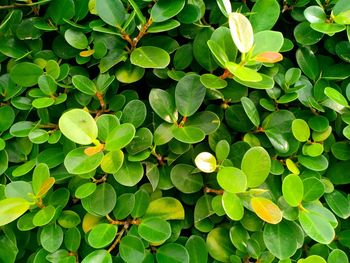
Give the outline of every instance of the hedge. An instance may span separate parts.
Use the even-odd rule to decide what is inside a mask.
[[[346,263],[350,254],[350,195],[347,187],[350,183],[350,0],[344,0],[119,0],[0,0],[0,262],[107,263],[115,262],[140,263],[272,262],[289,263]]]

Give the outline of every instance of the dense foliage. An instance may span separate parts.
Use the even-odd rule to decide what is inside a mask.
[[[44,0],[0,0],[0,262],[131,263],[279,262],[320,263],[347,263],[350,252],[350,195],[345,191],[350,182],[350,0],[249,0],[245,1],[213,0]]]

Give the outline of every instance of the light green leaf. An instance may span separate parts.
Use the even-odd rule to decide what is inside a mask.
[[[169,223],[163,219],[157,218],[158,217],[154,217],[152,218],[147,218],[141,221],[141,223],[138,227],[138,232],[141,237],[147,241],[151,243],[158,243],[166,241],[171,235],[171,227]]]
[[[282,184],[282,190],[283,196],[285,200],[290,206],[297,207],[301,202],[303,198],[304,191],[304,187],[303,182],[298,175],[297,175],[292,174],[285,177]]]
[[[227,62],[225,66],[234,76],[235,79],[235,77],[243,81],[252,82],[258,82],[263,80],[263,78],[259,73],[254,70],[247,67],[242,66],[233,62]]]
[[[62,114],[59,120],[59,127],[62,133],[69,139],[74,142],[79,144],[86,145],[91,144],[97,137],[98,131],[97,126],[95,121],[89,113],[81,109],[72,109]]]
[[[239,13],[234,12],[229,14],[229,27],[231,31],[231,35],[235,44],[240,52],[242,53],[246,53],[253,47],[254,39],[253,30],[252,26],[250,22],[244,15]]]
[[[257,146],[258,147],[253,147],[246,152],[243,157],[241,167],[242,170],[247,177],[247,187],[256,187],[262,184],[266,179],[269,174],[271,166],[271,161],[270,157],[268,153],[263,147]]]
[[[159,218],[166,220],[183,220],[185,215],[184,213],[184,209],[181,203],[176,199],[172,197],[163,197],[150,202],[150,203],[148,207],[144,216],[144,218],[158,217]]]
[[[170,62],[170,57],[168,53],[164,50],[160,48],[152,46],[142,46],[142,47],[134,49],[132,53],[131,52],[130,60],[132,64],[143,68],[157,68],[159,69],[166,68]]]
[[[219,170],[219,171],[217,175],[217,180],[219,184],[224,190],[229,192],[232,193],[238,193],[243,192],[246,190],[247,186],[247,178],[243,171],[235,167],[224,167]]]
[[[3,226],[15,220],[23,214],[29,209],[30,205],[30,203],[26,200],[22,198],[16,197],[12,197],[14,198],[9,198],[1,200],[0,201],[0,226]]]

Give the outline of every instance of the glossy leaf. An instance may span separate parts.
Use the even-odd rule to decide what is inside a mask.
[[[247,186],[247,178],[243,171],[237,168],[233,167],[224,167],[219,170],[219,171],[217,175],[217,180],[219,184],[224,190],[229,192],[232,193],[236,193],[243,192],[246,190]]]
[[[303,182],[298,175],[289,175],[284,178],[282,185],[282,190],[283,196],[285,200],[289,205],[294,207],[298,206],[301,202],[303,198],[304,191],[304,187]]]
[[[231,32],[232,37],[235,44],[240,52],[245,53],[247,53],[252,47],[254,42],[253,29],[251,24],[249,20],[243,15],[242,14],[233,12],[229,14],[229,25]]]
[[[181,79],[179,81],[175,89],[175,100],[176,106],[181,115],[189,117],[195,113],[203,102],[206,92],[205,88],[200,81],[200,76],[192,74],[191,75],[187,75]]]
[[[23,214],[29,209],[30,205],[30,203],[26,200],[22,198],[16,197],[12,197],[14,198],[9,198],[1,200],[0,203],[0,226],[6,225],[7,224],[15,220]]]
[[[273,224],[278,224],[282,219],[282,212],[276,204],[274,204],[271,200],[261,197],[253,197],[251,201],[251,204],[254,211],[261,219],[268,223]]]
[[[73,109],[64,113],[59,120],[59,127],[62,133],[69,139],[79,144],[86,145],[91,144],[97,137],[98,132],[96,123],[90,114],[83,110],[79,109]]]
[[[271,167],[271,160],[269,155],[266,150],[261,147],[253,147],[247,151],[243,157],[241,167],[242,170],[247,177],[247,187],[256,187],[263,183],[266,179],[269,174]]]
[[[170,58],[167,52],[164,50],[160,48],[151,46],[144,46],[134,50],[131,54],[130,59],[131,63],[142,68],[163,68],[167,67],[170,62]]]

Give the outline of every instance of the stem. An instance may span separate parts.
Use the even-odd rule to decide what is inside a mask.
[[[99,179],[92,178],[93,182],[93,183],[97,184],[105,182],[107,179],[107,175],[105,174],[104,176]]]
[[[225,69],[224,73],[220,76],[219,77],[224,80],[224,79],[228,78],[232,78],[233,76],[233,74],[227,69]]]
[[[39,124],[38,127],[41,128],[56,129],[58,129],[58,125],[56,124],[48,123],[50,124]]]
[[[97,92],[96,95],[96,96],[98,99],[102,109],[103,111],[105,108],[105,101],[104,103],[103,95],[101,93]]]
[[[180,128],[182,128],[186,122],[187,120],[187,116],[183,116],[181,121],[179,125],[177,126]]]
[[[139,225],[141,223],[139,219],[131,219],[123,221],[115,220],[113,220],[107,213],[106,217],[110,224],[117,225]]]
[[[222,195],[224,194],[224,190],[220,189],[221,190],[214,189],[208,188],[210,187],[205,187],[204,189],[204,193],[213,193],[217,195]]]
[[[146,34],[147,34],[147,32],[148,28],[152,25],[153,21],[152,18],[149,18],[145,25],[143,25],[136,38],[133,39],[131,47],[132,50],[136,47],[141,38]]]
[[[128,225],[124,225],[123,229],[120,231],[117,237],[111,246],[107,251],[110,253],[116,246],[120,241],[123,235],[128,228],[130,226],[127,224]]]

